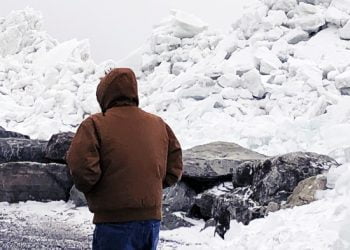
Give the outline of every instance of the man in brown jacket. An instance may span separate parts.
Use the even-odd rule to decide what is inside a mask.
[[[93,249],[156,249],[159,236],[159,227],[162,214],[162,189],[173,185],[180,179],[183,167],[181,147],[172,130],[160,117],[146,112],[138,107],[138,101],[137,83],[135,75],[131,69],[117,68],[107,74],[101,81],[97,88],[96,96],[101,108],[102,112],[90,116],[81,123],[73,140],[67,155],[67,161],[76,187],[85,194],[90,211],[94,214],[93,222],[95,226],[93,241]]]

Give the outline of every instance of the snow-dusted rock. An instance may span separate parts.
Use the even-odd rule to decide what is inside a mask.
[[[280,69],[282,67],[282,63],[279,59],[272,51],[265,47],[261,47],[257,49],[254,54],[257,61],[258,61],[260,73],[264,75],[266,74],[270,74],[272,72],[271,71]]]
[[[33,140],[22,138],[0,138],[0,163],[23,161],[44,162],[48,162],[45,158],[45,151],[47,143],[46,141],[37,140]]]
[[[74,133],[70,132],[64,132],[66,133],[61,133],[53,135],[48,142],[47,145],[45,152],[45,157],[51,161],[62,163],[66,162],[66,154],[73,139],[74,135]]]
[[[170,213],[178,211],[189,212],[189,211],[192,206],[194,202],[194,198],[196,194],[194,190],[185,183],[183,182],[179,182],[174,186],[167,188],[163,191],[163,212],[166,213]]]

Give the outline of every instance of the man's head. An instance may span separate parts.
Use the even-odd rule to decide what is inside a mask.
[[[136,76],[132,70],[128,68],[115,68],[109,72],[106,76],[102,78],[97,88],[96,95],[102,111],[103,112],[112,107],[119,106],[138,106],[139,102]]]

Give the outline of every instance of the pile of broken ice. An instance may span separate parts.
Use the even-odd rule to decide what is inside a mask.
[[[350,112],[350,40],[350,3],[345,0],[322,1],[318,0],[264,0],[256,3],[246,10],[245,14],[235,23],[227,34],[211,30],[206,24],[194,17],[180,11],[173,11],[170,17],[159,24],[154,30],[147,43],[134,55],[122,62],[116,63],[109,61],[97,66],[91,58],[87,41],[79,42],[75,40],[59,43],[41,29],[41,16],[31,9],[11,13],[5,18],[0,19],[0,126],[30,135],[34,138],[48,139],[50,135],[62,131],[73,131],[86,116],[99,110],[95,96],[95,88],[107,68],[117,65],[127,65],[130,60],[140,62],[136,69],[139,80],[141,107],[162,116],[174,129],[185,148],[204,143],[218,140],[235,142],[264,154],[271,155],[299,150],[313,151],[333,156],[342,162],[349,160]]]

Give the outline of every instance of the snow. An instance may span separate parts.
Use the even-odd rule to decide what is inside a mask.
[[[71,40],[60,43],[41,29],[41,15],[30,9],[10,13],[7,17],[0,19],[0,126],[29,135],[33,138],[48,139],[54,133],[75,130],[82,120],[90,114],[99,111],[95,96],[96,86],[106,70],[118,66],[133,66],[139,79],[140,105],[143,109],[158,114],[172,126],[184,149],[197,145],[218,140],[238,143],[243,146],[267,155],[273,155],[295,151],[311,151],[332,156],[344,165],[330,173],[335,189],[324,192],[316,202],[306,206],[272,213],[267,218],[254,221],[247,227],[233,222],[226,242],[212,236],[212,228],[199,233],[203,223],[199,221],[194,228],[162,232],[163,239],[173,239],[181,249],[295,249],[349,249],[349,185],[344,178],[349,179],[350,145],[350,96],[343,90],[350,87],[349,65],[350,55],[348,36],[350,5],[348,0],[307,1],[287,0],[265,0],[256,2],[246,10],[242,17],[234,23],[227,34],[216,31],[197,18],[181,11],[172,11],[169,18],[157,25],[146,43],[123,60],[116,62],[111,60],[98,65],[91,59],[88,41]],[[12,205],[0,204],[6,211],[30,209],[23,203]],[[46,209],[45,204],[27,203],[31,206],[42,206]],[[164,249],[170,248],[165,241]],[[84,213],[83,218],[91,216]],[[57,204],[57,208],[66,206]]]

